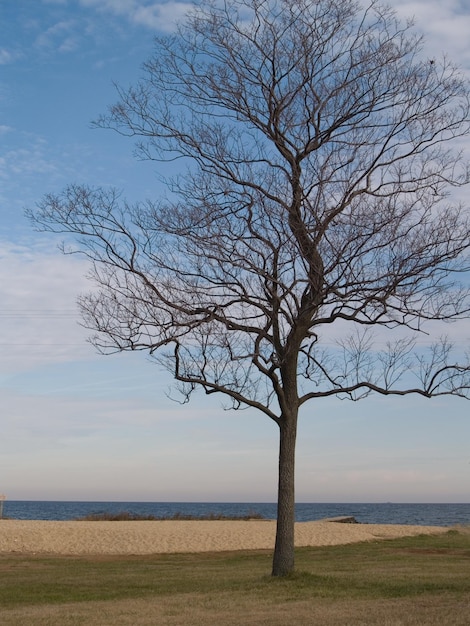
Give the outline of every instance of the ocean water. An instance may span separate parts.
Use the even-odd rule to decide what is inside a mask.
[[[126,512],[138,515],[171,516],[176,513],[198,516],[214,513],[229,516],[244,516],[254,513],[259,514],[268,519],[276,519],[276,503],[251,503],[151,502],[116,502],[12,501],[6,500],[3,504],[3,517],[22,520],[71,520],[85,516],[91,513],[113,513]],[[380,523],[447,526],[470,524],[470,503],[447,504],[353,503],[297,503],[296,508],[296,521],[310,521],[339,516],[352,516],[360,523]]]

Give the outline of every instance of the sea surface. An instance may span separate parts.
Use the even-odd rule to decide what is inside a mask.
[[[255,513],[269,519],[276,519],[276,503],[270,503],[146,502],[25,501],[5,500],[3,504],[3,517],[22,520],[73,520],[94,513],[115,513],[126,512],[137,515],[152,515],[156,517],[170,517],[177,513],[194,516],[201,516],[213,513],[228,516],[243,516]],[[411,504],[389,503],[298,503],[296,507],[296,521],[310,521],[340,516],[352,516],[360,523],[379,523],[444,526],[463,525],[470,525],[470,504]]]

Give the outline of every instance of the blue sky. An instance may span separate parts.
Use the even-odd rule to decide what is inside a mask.
[[[129,86],[138,79],[140,65],[151,55],[154,34],[172,31],[176,19],[185,12],[189,4],[148,0],[0,0],[0,491],[10,499],[194,501],[276,501],[277,435],[275,423],[255,411],[225,412],[219,398],[196,395],[192,404],[181,406],[167,398],[172,379],[140,353],[100,357],[86,341],[87,332],[79,326],[75,302],[78,294],[88,289],[86,262],[59,254],[55,239],[33,232],[22,213],[48,192],[58,191],[70,182],[117,186],[132,200],[154,197],[161,192],[153,165],[134,160],[132,141],[109,131],[93,129],[89,123],[117,99],[112,81]],[[304,409],[299,429],[297,465],[297,500],[307,502],[468,502],[470,494],[470,404],[460,399],[370,398],[356,404],[330,399],[312,403]],[[428,49],[435,57],[444,51],[470,73],[470,2],[428,0],[424,2],[392,2],[402,16],[415,16],[417,25],[426,32]],[[469,324],[449,329],[458,342],[469,342]]]

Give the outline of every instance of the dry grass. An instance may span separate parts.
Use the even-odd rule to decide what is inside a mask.
[[[325,626],[468,626],[470,610],[470,533],[467,528],[438,536],[424,536],[388,541],[323,548],[302,548],[297,553],[298,572],[288,579],[273,579],[268,576],[271,554],[261,551],[196,555],[167,555],[136,557],[35,557],[22,555],[0,555],[0,618],[2,626],[32,624],[39,626],[105,625],[220,626],[283,626],[290,624]]]
[[[310,600],[288,602],[275,607],[270,600],[237,599],[235,604],[231,595],[203,598],[198,594],[189,594],[183,597],[153,600],[149,599],[128,600],[112,602],[74,603],[57,606],[42,606],[0,613],[2,626],[23,626],[28,623],[37,626],[103,626],[107,625],[126,626],[284,626],[288,624],[306,626],[468,626],[469,600],[457,600],[453,597],[367,601],[340,601]]]
[[[155,516],[151,514],[147,515],[143,515],[125,511],[116,513],[104,512],[91,513],[83,517],[75,518],[75,521],[167,521],[242,521],[265,520],[264,516],[254,511],[244,516],[229,516],[219,513],[210,513],[198,516],[186,514],[180,512],[176,512],[170,516]]]

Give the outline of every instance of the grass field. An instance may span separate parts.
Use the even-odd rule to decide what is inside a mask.
[[[304,548],[297,551],[297,572],[287,579],[274,579],[269,576],[271,553],[261,551],[201,554],[112,557],[52,557],[16,554],[0,555],[0,622],[2,626],[31,624],[35,626],[108,625],[217,626],[288,626],[292,625],[345,626],[468,626],[470,622],[470,529],[460,529],[441,535],[319,548]]]

